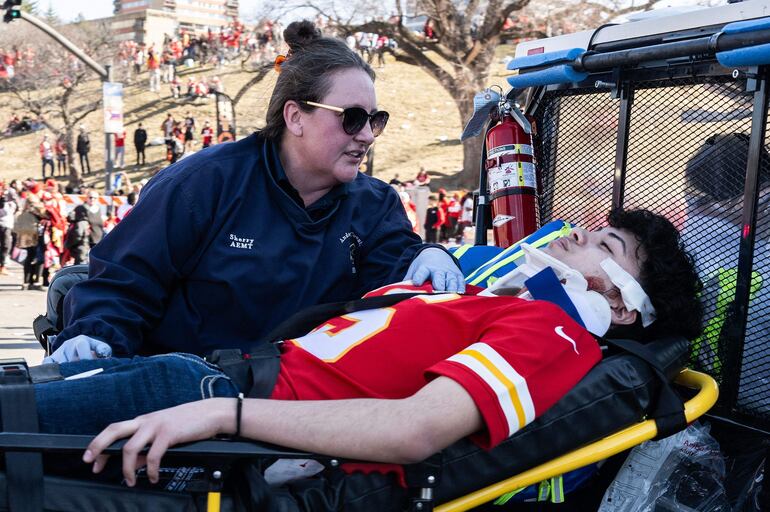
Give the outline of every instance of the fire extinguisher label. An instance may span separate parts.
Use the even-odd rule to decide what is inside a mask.
[[[525,155],[534,156],[533,146],[524,144],[508,144],[492,148],[488,151],[487,158],[501,157],[507,155]]]
[[[535,165],[530,162],[509,162],[496,167],[489,169],[488,178],[489,188],[492,193],[508,188],[518,187],[525,187],[536,188],[536,178]]]
[[[515,219],[515,217],[507,215],[501,214],[497,214],[494,219],[492,223],[495,228],[499,227]]]

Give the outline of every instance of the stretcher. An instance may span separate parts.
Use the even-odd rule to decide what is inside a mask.
[[[171,449],[167,459],[169,476],[159,488],[129,489],[121,485],[119,476],[107,481],[89,481],[83,464],[65,463],[61,459],[80,457],[91,437],[9,432],[0,432],[0,450],[6,454],[6,472],[0,476],[0,510],[196,510],[223,511],[250,510],[249,506],[262,510],[432,510],[435,504],[441,504],[437,510],[453,511],[466,510],[512,490],[556,476],[624,450],[659,433],[654,417],[659,411],[667,381],[673,378],[684,388],[696,388],[695,394],[687,399],[683,410],[687,423],[695,420],[713,405],[717,396],[717,384],[705,374],[681,369],[687,357],[689,344],[681,338],[654,341],[649,347],[656,360],[651,363],[610,344],[607,356],[564,398],[535,422],[488,453],[469,441],[462,440],[423,463],[405,467],[406,487],[397,484],[392,476],[360,473],[344,474],[342,460],[252,442],[211,440]],[[268,487],[260,472],[278,459],[315,459],[326,467],[317,477],[276,488]],[[5,365],[0,380],[0,401],[4,412],[11,412],[14,406],[5,401],[6,385],[24,375],[25,368],[16,361]],[[13,462],[7,457],[27,457],[35,453],[43,453],[45,473],[30,471],[35,461]],[[17,495],[23,489],[24,499],[8,507],[14,487]],[[119,453],[122,442],[111,446],[108,453]]]

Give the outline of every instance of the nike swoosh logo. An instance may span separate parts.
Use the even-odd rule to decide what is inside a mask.
[[[579,355],[579,353],[576,346],[576,342],[563,331],[563,326],[557,326],[554,330],[556,334],[569,342],[572,346],[575,353]]]

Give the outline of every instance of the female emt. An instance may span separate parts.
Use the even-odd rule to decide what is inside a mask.
[[[269,103],[265,128],[240,141],[206,149],[162,171],[146,186],[136,207],[90,254],[89,279],[75,286],[64,299],[64,329],[55,341],[49,362],[177,351],[201,355],[222,348],[249,349],[281,321],[306,306],[356,298],[371,289],[406,278],[421,283],[430,277],[437,290],[464,291],[463,277],[453,258],[440,247],[425,244],[412,232],[397,193],[387,184],[357,172],[368,149],[387,124],[388,113],[377,110],[372,69],[341,40],[322,37],[309,21],[290,24],[285,34],[291,55],[284,61]]]

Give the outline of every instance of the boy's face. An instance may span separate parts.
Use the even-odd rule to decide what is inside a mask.
[[[589,285],[593,279],[594,288],[603,284],[599,291],[605,290],[613,286],[608,276],[599,264],[606,258],[611,258],[630,274],[638,280],[640,275],[641,261],[638,254],[639,250],[639,243],[634,235],[626,230],[610,227],[605,227],[592,231],[588,231],[581,228],[574,228],[569,236],[552,241],[546,248],[545,252],[558,259],[569,266],[579,271],[589,280]]]
[[[545,248],[545,252],[581,273],[588,282],[589,289],[602,293],[608,301],[613,311],[613,324],[631,323],[635,318],[635,313],[630,317],[616,316],[616,313],[626,313],[618,290],[600,264],[603,260],[610,258],[636,279],[639,280],[643,255],[639,250],[639,242],[631,232],[613,227],[606,227],[591,231],[575,227],[570,235],[553,241]]]

